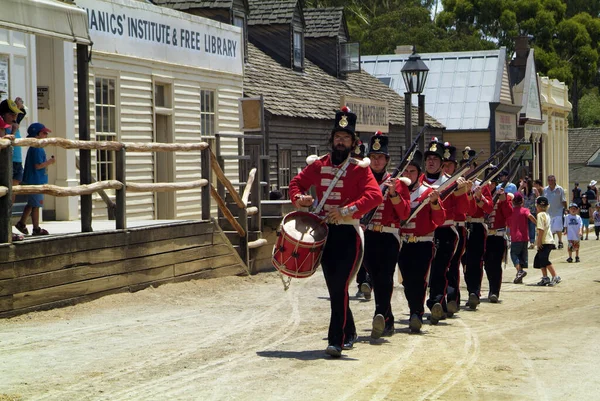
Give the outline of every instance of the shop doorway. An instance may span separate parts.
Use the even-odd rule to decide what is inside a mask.
[[[155,152],[155,182],[173,183],[174,179],[174,152]],[[174,219],[176,216],[175,192],[157,192],[155,201],[156,219]],[[155,134],[156,142],[167,143],[173,143],[172,116],[158,113],[155,116]]]

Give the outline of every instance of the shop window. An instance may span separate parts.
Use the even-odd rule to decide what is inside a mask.
[[[116,99],[116,80],[112,78],[97,77],[95,80],[95,101],[96,141],[117,141],[117,132],[116,128],[117,124]],[[96,176],[98,181],[102,181],[115,179],[115,151],[99,150],[96,153]]]
[[[171,91],[171,85],[166,83],[155,83],[154,88],[154,93],[155,107],[160,108],[172,108]]]
[[[280,147],[278,154],[278,184],[280,190],[284,196],[284,198],[288,198],[288,193],[289,183],[292,177],[291,174],[292,170],[291,149],[281,149]]]
[[[340,73],[345,74],[347,73],[360,72],[360,48],[358,42],[352,42],[348,43],[340,43]]]
[[[215,91],[209,90],[201,90],[201,106],[200,110],[201,130],[201,136],[214,136],[216,131],[215,129],[216,123],[216,116],[215,95]]]
[[[303,69],[303,37],[302,32],[298,30],[294,30],[293,35],[293,67],[296,69]]]
[[[244,62],[247,62],[247,28],[246,17],[241,13],[235,13],[233,19],[233,25],[241,28],[242,30],[243,52]]]

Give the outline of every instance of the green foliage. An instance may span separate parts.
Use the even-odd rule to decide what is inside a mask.
[[[595,127],[600,127],[600,96],[598,93],[598,88],[596,87],[590,90],[589,92],[582,96],[579,102],[579,115],[581,126],[586,127],[594,126]]]

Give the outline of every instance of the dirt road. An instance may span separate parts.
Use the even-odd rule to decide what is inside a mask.
[[[308,279],[294,281],[286,293],[276,272],[249,277],[232,277],[166,285],[130,294],[113,295],[81,305],[25,315],[0,321],[0,400],[466,400],[597,400],[600,383],[597,372],[600,361],[598,334],[600,326],[600,241],[582,241],[582,263],[566,264],[566,251],[553,251],[552,259],[564,282],[555,287],[535,287],[540,272],[530,269],[524,285],[511,284],[515,269],[507,267],[499,305],[483,302],[477,311],[464,310],[436,326],[425,325],[421,335],[407,333],[407,307],[401,285],[396,288],[393,301],[397,323],[395,336],[373,342],[369,338],[374,301],[350,300],[359,333],[359,343],[337,361],[324,356],[329,310],[327,292],[321,272]]]

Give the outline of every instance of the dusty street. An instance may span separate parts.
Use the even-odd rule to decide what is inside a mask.
[[[76,306],[29,314],[0,321],[0,400],[498,400],[597,400],[600,381],[597,372],[600,361],[598,330],[600,326],[600,242],[590,235],[590,241],[582,241],[581,263],[566,264],[566,250],[553,251],[551,257],[564,282],[555,287],[536,287],[540,272],[530,268],[524,285],[513,285],[514,270],[510,264],[506,269],[500,304],[482,303],[476,312],[465,310],[435,326],[425,325],[421,335],[410,335],[407,328],[407,307],[401,285],[395,288],[393,304],[397,321],[395,336],[370,343],[369,336],[374,303],[354,299],[355,288],[351,288],[351,303],[359,333],[359,343],[337,361],[324,356],[329,310],[327,292],[321,271],[309,279],[292,281],[291,289],[285,293],[277,273],[265,273],[250,277],[232,277],[165,285],[131,294],[114,295]]]

